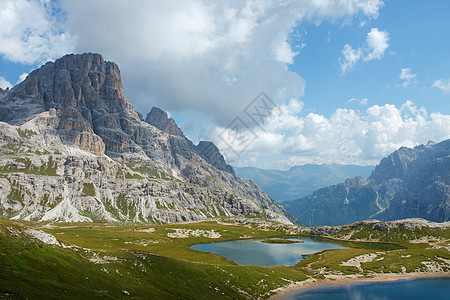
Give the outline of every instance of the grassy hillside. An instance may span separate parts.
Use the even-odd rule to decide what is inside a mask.
[[[450,257],[448,249],[449,229],[438,231],[416,231],[414,238],[432,238],[423,243],[411,243],[396,232],[379,232],[385,235],[384,243],[370,243],[358,241],[341,241],[349,249],[324,251],[316,254],[292,267],[276,267],[240,266],[218,255],[196,251],[189,248],[192,244],[238,239],[251,237],[264,238],[309,235],[308,229],[294,226],[283,225],[262,220],[221,218],[213,221],[183,224],[161,225],[127,225],[96,224],[80,223],[47,225],[12,221],[0,221],[0,295],[10,298],[123,298],[127,297],[160,299],[175,298],[192,299],[231,298],[235,299],[266,298],[273,294],[273,290],[291,283],[313,278],[322,278],[330,274],[359,274],[363,277],[382,270],[402,273],[402,265],[409,272],[420,270],[427,271],[427,264],[439,265],[442,271],[448,271]],[[363,263],[358,267],[341,264],[357,256],[374,254],[384,259]],[[43,231],[52,235],[63,245],[49,245],[34,237],[36,233]],[[342,239],[347,232],[338,232],[329,237]],[[358,234],[365,234],[362,228]],[[35,229],[34,233],[30,233],[30,229]]]

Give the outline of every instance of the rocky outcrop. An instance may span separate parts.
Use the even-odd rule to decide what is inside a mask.
[[[450,220],[450,139],[439,143],[430,142],[426,145],[422,145],[412,148],[402,147],[381,161],[366,180],[346,181],[345,183],[320,189],[310,196],[284,203],[286,209],[304,223],[312,226],[325,225],[339,225],[371,218],[375,218],[386,221],[408,218],[420,218],[437,222],[442,222]]]
[[[384,222],[376,220],[369,220],[338,226],[319,226],[310,228],[300,229],[313,235],[326,236],[336,235],[338,233],[343,233],[337,236],[341,238],[348,240],[354,239],[355,240],[359,239],[364,240],[371,240],[370,236],[365,235],[361,238],[357,237],[361,231],[376,233],[386,231],[401,229],[413,232],[416,231],[424,231],[428,228],[435,229],[445,229],[450,228],[450,222],[437,223],[418,218],[411,218],[405,219]],[[379,240],[374,238],[373,241],[377,241]],[[377,233],[372,235],[377,236]]]
[[[229,173],[235,176],[235,173],[232,167],[226,163],[224,158],[215,144],[211,142],[205,141],[200,141],[198,145],[195,147],[195,151],[206,161],[210,164],[218,169]]]
[[[153,107],[149,113],[148,113],[146,118],[145,121],[151,125],[154,126],[162,131],[172,135],[176,135],[179,136],[184,137],[184,135],[182,131],[177,125],[175,121],[171,118],[169,118],[166,112],[156,107]]]
[[[283,222],[289,222],[285,210],[251,181],[237,178],[226,165],[219,152],[214,159],[196,148],[184,135],[173,120],[167,118],[167,114],[155,109],[150,115],[159,115],[162,129],[144,122],[124,96],[119,69],[115,63],[104,61],[100,54],[67,55],[30,73],[25,81],[0,96],[0,120],[8,123],[0,122],[0,215],[4,217],[35,220],[80,221],[95,220],[145,222],[172,222],[203,219],[220,215],[238,215],[263,216]]]
[[[219,170],[235,175],[235,173],[232,167],[226,163],[224,158],[215,144],[211,142],[204,141],[200,141],[196,147],[189,139],[188,140],[173,119],[168,117],[167,113],[160,109],[155,107],[153,107],[146,117],[145,121],[151,125],[169,134],[181,137],[187,140],[185,144],[182,140],[173,141],[182,147],[176,147],[179,149],[184,149],[185,154],[181,153],[185,158],[189,152],[194,151],[207,162]]]

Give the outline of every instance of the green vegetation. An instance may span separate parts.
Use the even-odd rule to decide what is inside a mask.
[[[264,243],[275,244],[289,244],[300,243],[304,243],[303,241],[299,241],[286,239],[267,239],[260,241]]]
[[[23,190],[20,184],[15,181],[10,181],[10,188],[11,188],[10,192],[7,197],[9,201],[17,201],[23,203]]]
[[[128,179],[137,179],[139,180],[144,178],[138,174],[132,174],[128,172],[125,173],[125,178]]]
[[[48,161],[41,161],[42,164],[39,166],[35,166],[30,159],[21,157],[15,157],[16,164],[10,164],[0,167],[0,173],[20,173],[40,175],[54,176],[58,176],[56,172],[57,168],[57,163],[54,161],[52,156],[49,156]]]
[[[403,227],[395,228],[380,228],[374,229],[374,227],[369,225],[370,226],[359,226],[358,227],[340,231],[332,236],[335,237],[340,238],[351,235],[351,239],[356,240],[362,240],[370,238],[370,239],[385,242],[403,243],[406,240],[415,240],[419,239],[423,237],[436,237],[436,239],[443,237],[450,240],[450,228],[440,228],[424,227],[419,230],[410,230]]]
[[[319,279],[328,274],[358,274],[369,277],[376,273],[425,271],[428,264],[442,263],[443,271],[449,271],[450,266],[444,262],[450,259],[449,251],[441,247],[432,247],[427,243],[409,243],[407,239],[400,240],[396,231],[379,233],[387,235],[384,243],[353,241],[340,241],[347,249],[329,250],[314,254],[292,267],[276,267],[240,266],[218,255],[193,250],[189,247],[194,244],[243,239],[250,236],[268,242],[284,243],[293,241],[288,239],[291,227],[267,221],[244,218],[238,223],[228,217],[215,220],[192,223],[156,225],[118,225],[95,223],[67,223],[41,227],[38,223],[0,220],[0,295],[9,294],[16,298],[122,298],[127,297],[165,299],[169,298],[200,299],[244,299],[267,298],[273,294],[272,290],[293,282],[314,278]],[[55,236],[60,242],[73,247],[67,248],[47,245],[29,236],[24,231],[27,226],[42,230]],[[120,194],[116,200],[117,209],[126,214],[131,214],[126,195]],[[362,255],[372,255],[376,258],[356,266],[343,263]],[[436,245],[445,246],[448,242],[449,231],[445,230],[436,236]],[[430,233],[427,228],[415,231],[415,237]],[[211,237],[210,232],[216,233],[216,238]],[[387,241],[399,239],[395,242]]]
[[[22,298],[116,298],[122,298],[128,296],[139,298],[170,299],[174,298],[195,299],[223,299],[228,298],[239,299],[265,297],[270,296],[270,290],[288,283],[286,278],[297,281],[305,280],[307,276],[285,267],[267,268],[251,266],[239,266],[218,256],[191,250],[187,247],[193,240],[168,238],[166,234],[175,228],[186,227],[195,228],[194,224],[151,226],[156,229],[154,233],[146,232],[150,226],[116,226],[97,224],[62,224],[46,231],[51,232],[62,242],[87,248],[79,248],[75,251],[47,245],[35,240],[24,233],[22,224],[9,221],[0,221],[0,253],[5,254],[0,256],[0,292]],[[211,223],[201,223],[199,227],[205,229],[216,227],[224,229],[230,227]],[[238,238],[240,226],[231,230],[230,236]],[[210,241],[210,238],[193,238],[198,242]],[[162,257],[160,253],[167,253]],[[190,254],[184,257],[185,252]]]
[[[172,180],[175,179],[171,176],[157,169],[149,167],[148,166],[143,164],[138,166],[134,164],[129,164],[130,168],[135,171],[145,175],[148,175],[153,178],[167,180]]]
[[[17,130],[19,135],[21,138],[25,138],[27,139],[31,137],[32,136],[37,135],[37,133],[32,130],[28,129],[22,130],[19,128]]]
[[[7,144],[2,145],[2,148],[7,150],[14,151],[18,151],[20,149],[20,145],[15,144],[11,143],[7,143]]]
[[[95,196],[96,194],[95,188],[93,184],[94,183],[83,183],[83,187],[82,194],[83,197],[90,196]]]

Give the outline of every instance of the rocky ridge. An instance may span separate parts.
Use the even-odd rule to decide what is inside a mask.
[[[167,113],[159,108],[153,107],[146,117],[145,121],[151,125],[169,134],[184,137],[182,130],[181,130],[173,119],[168,117]]]
[[[426,145],[422,145],[412,148],[402,147],[387,157],[382,159],[368,178],[358,178],[348,179],[343,183],[320,189],[309,196],[296,200],[284,203],[285,208],[292,214],[305,224],[313,226],[326,225],[339,225],[374,218],[386,221],[408,218],[421,218],[437,222],[442,222],[450,220],[450,140],[446,140],[439,143],[430,142]]]
[[[200,220],[219,215],[238,215],[261,216],[286,223],[290,222],[284,209],[264,193],[254,182],[235,177],[231,167],[227,166],[217,147],[205,142],[195,146],[184,135],[174,121],[167,121],[167,114],[155,108],[147,119],[152,125],[142,120],[124,96],[119,69],[115,63],[104,61],[101,55],[89,53],[80,55],[67,55],[30,73],[26,80],[13,88],[0,92],[0,132],[0,215],[6,218],[45,221],[105,221],[161,223]],[[153,118],[154,114],[160,114],[159,123]],[[166,121],[164,129],[153,126],[161,124]]]
[[[173,119],[168,117],[167,113],[158,108],[153,107],[146,117],[145,121],[151,125],[169,134],[178,136],[184,138],[186,145],[193,151],[200,156],[207,162],[213,166],[218,169],[229,173],[235,175],[235,171],[231,166],[227,164],[224,158],[215,144],[211,142],[205,141],[200,141],[198,145],[194,145],[190,140],[186,138],[181,130],[178,126]]]

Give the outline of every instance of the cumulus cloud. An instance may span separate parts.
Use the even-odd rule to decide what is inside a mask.
[[[288,42],[284,41],[280,44],[280,46],[275,49],[275,55],[277,60],[284,63],[291,64],[293,63],[293,58],[299,54],[299,52],[294,52]]]
[[[389,46],[388,42],[389,40],[389,34],[385,31],[381,31],[377,28],[372,28],[370,32],[367,34],[367,38],[366,40],[368,47],[369,51],[370,51],[364,59],[365,61],[369,61],[375,59],[381,59],[384,54],[384,53]]]
[[[433,83],[432,87],[435,87],[441,89],[445,94],[450,93],[450,78],[446,80],[442,79],[437,80]]]
[[[302,97],[305,83],[301,76],[288,70],[286,64],[291,64],[303,45],[290,40],[290,35],[299,22],[307,20],[317,24],[325,20],[335,20],[361,14],[374,19],[383,3],[377,0],[323,1],[308,0],[299,2],[290,0],[284,2],[247,0],[242,2],[189,0],[185,1],[134,1],[128,2],[99,0],[95,1],[70,1],[62,0],[63,7],[67,14],[67,33],[78,38],[77,52],[93,51],[103,53],[106,58],[117,62],[121,69],[126,95],[140,112],[145,113],[154,105],[176,112],[196,111],[209,116],[216,122],[224,125],[240,114],[247,104],[262,91],[272,96],[275,102],[280,103],[285,99]]]
[[[375,165],[379,160],[402,146],[412,147],[418,144],[425,143],[429,140],[439,141],[450,138],[450,116],[438,113],[429,113],[423,108],[415,106],[411,101],[406,101],[400,108],[390,104],[372,106],[363,111],[342,108],[338,109],[329,117],[314,113],[302,114],[303,102],[293,99],[288,104],[280,106],[282,114],[270,118],[266,130],[256,129],[255,133],[258,137],[249,147],[238,156],[229,149],[217,135],[211,136],[227,156],[228,161],[237,165],[252,165],[269,168],[288,168],[294,165],[309,163],[335,163]],[[215,135],[225,128],[217,127],[214,133]],[[258,161],[257,165],[252,161]]]
[[[348,71],[353,68],[356,63],[361,59],[362,54],[362,50],[360,49],[354,50],[350,45],[346,44],[342,51],[342,55],[345,57],[342,59],[340,59],[340,64],[342,72],[344,73]]]
[[[343,57],[339,58],[339,61],[342,73],[345,73],[350,70],[361,60],[367,62],[376,59],[380,60],[383,56],[386,50],[389,46],[388,42],[389,40],[389,34],[385,31],[381,31],[377,28],[372,28],[370,32],[367,35],[366,41],[365,45],[357,49],[353,49],[351,45],[345,43],[342,53]]]
[[[6,59],[15,62],[27,64],[41,63],[50,60],[54,59],[69,52],[73,51],[75,43],[75,39],[62,28],[62,24],[58,18],[56,12],[58,8],[55,2],[42,0],[41,1],[31,0],[5,0],[0,2],[0,54]]]
[[[402,86],[405,87],[409,86],[410,84],[414,82],[417,76],[417,74],[413,74],[410,68],[404,68],[400,70],[402,71],[401,72],[399,77],[402,81],[403,80]]]

